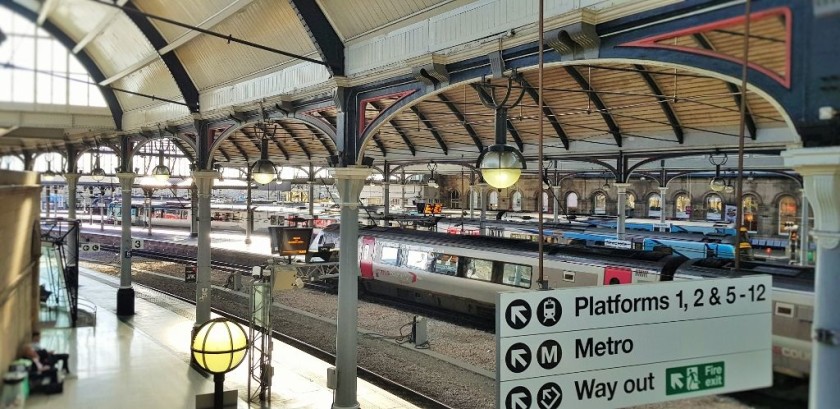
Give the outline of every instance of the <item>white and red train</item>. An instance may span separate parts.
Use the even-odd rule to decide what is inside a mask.
[[[464,236],[422,231],[375,227],[360,229],[358,245],[360,269],[360,287],[369,292],[396,297],[441,308],[491,319],[495,316],[496,293],[504,291],[530,291],[538,289],[537,243],[526,240],[481,236]],[[807,377],[810,370],[811,346],[810,342],[814,285],[812,268],[749,262],[743,262],[741,271],[731,270],[732,260],[716,259],[691,259],[663,252],[547,244],[544,253],[544,277],[550,288],[642,283],[687,279],[730,277],[753,274],[773,274],[773,344],[774,366],[778,372],[797,377]],[[338,246],[338,225],[332,225],[324,229],[312,246]]]

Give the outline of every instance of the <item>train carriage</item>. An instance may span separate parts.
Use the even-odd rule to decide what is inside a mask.
[[[496,292],[501,291],[525,291],[538,289],[536,244],[525,240],[479,237],[462,238],[457,236],[427,232],[373,227],[361,230],[359,245],[361,281],[365,290],[411,300],[479,316],[493,317]],[[653,282],[670,279],[675,269],[686,258],[661,252],[648,252],[633,250],[587,248],[575,246],[546,245],[544,277],[551,288]]]

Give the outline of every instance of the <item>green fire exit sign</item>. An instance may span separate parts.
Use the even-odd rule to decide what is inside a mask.
[[[725,371],[724,362],[715,362],[713,363],[701,364],[671,368],[666,368],[665,380],[666,384],[666,395],[671,395],[701,391],[716,388],[722,388],[725,384]]]

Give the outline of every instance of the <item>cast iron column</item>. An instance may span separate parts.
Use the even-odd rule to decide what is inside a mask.
[[[309,198],[308,202],[309,210],[309,215],[314,218],[314,184],[315,180],[314,177],[314,167],[310,162],[309,167],[308,180],[307,185],[308,183]]]
[[[246,190],[246,231],[245,244],[251,244],[252,242],[251,237],[254,223],[253,219],[252,198],[252,179],[251,168],[249,164],[246,174],[246,181],[247,185]]]
[[[485,222],[486,222],[487,198],[487,189],[488,185],[485,183],[480,183],[476,185],[478,187],[480,196],[480,230],[479,235],[484,236],[487,234]]]
[[[117,293],[117,315],[134,315],[134,290],[132,286],[131,264],[131,226],[132,228],[131,217],[132,185],[136,176],[134,173],[122,173],[116,173],[121,189],[121,237],[120,256],[121,260],[120,271],[120,287]]]
[[[76,220],[76,195],[77,183],[81,175],[77,173],[68,173],[64,175],[65,181],[66,179],[67,189],[68,219],[71,220]],[[67,251],[67,264],[75,266],[77,263],[76,256],[77,252],[73,251]],[[69,248],[76,248],[78,245],[75,234],[70,234],[68,237],[68,244]]]
[[[667,193],[668,187],[659,187],[660,201],[660,208],[661,210],[659,220],[661,225],[662,224],[666,223],[666,200],[665,200]]]
[[[213,182],[218,176],[218,171],[193,171],[193,179],[197,188],[198,202],[198,235],[196,289],[196,328],[210,319],[211,297],[210,270],[211,258],[210,236],[211,228],[211,197]]]
[[[631,185],[628,183],[614,183],[617,190],[617,210],[618,214],[617,223],[617,237],[620,241],[625,239],[625,224],[626,216],[625,212],[626,204],[626,189]]]
[[[840,308],[840,276],[836,267],[840,264],[840,146],[815,148],[793,149],[782,153],[786,167],[794,168],[804,179],[804,187],[813,208],[814,216],[814,229],[811,233],[817,244],[815,275],[814,286],[815,290],[814,313],[812,328],[813,340],[812,345],[809,408],[840,408],[840,390],[837,386],[837,381],[840,377],[840,316],[837,312]]]
[[[371,173],[370,168],[354,167],[335,168],[333,172],[341,203],[340,230],[338,315],[337,319],[336,350],[337,385],[332,409],[344,409],[359,408],[357,397],[357,376],[358,278],[360,274],[357,248],[359,227],[358,208],[360,194],[366,179]]]

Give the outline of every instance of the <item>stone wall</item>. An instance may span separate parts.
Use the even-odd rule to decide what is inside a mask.
[[[37,262],[40,256],[39,211],[39,197],[40,187],[37,174],[32,172],[16,172],[0,170],[0,237],[4,238],[4,243],[0,248],[0,373],[4,373],[10,362],[17,358],[24,343],[30,340],[32,330],[37,326],[39,308],[38,287],[39,279]]]
[[[756,221],[757,235],[762,236],[778,235],[779,227],[779,203],[783,196],[793,197],[796,204],[796,223],[799,223],[799,208],[801,201],[800,184],[796,181],[785,177],[774,178],[763,177],[743,181],[744,194],[753,196],[757,202]],[[594,196],[599,193],[606,194],[606,215],[617,215],[617,193],[612,180],[607,181],[602,178],[567,178],[561,182],[560,199],[564,205],[566,197],[573,191],[579,198],[576,214],[594,214]],[[706,198],[715,192],[709,188],[710,177],[681,177],[671,181],[668,185],[665,208],[666,219],[676,219],[675,200],[678,195],[684,194],[690,196],[692,213],[690,219],[698,221],[707,220]],[[498,209],[514,210],[512,200],[515,192],[520,192],[522,199],[522,212],[534,212],[537,208],[537,195],[541,188],[541,182],[537,177],[524,176],[519,182],[510,188],[497,190],[499,199]],[[636,197],[634,210],[628,212],[628,216],[643,218],[650,217],[648,202],[650,195],[659,193],[659,183],[651,179],[642,180],[634,179],[626,191]],[[462,181],[459,175],[441,176],[440,188],[437,193],[437,198],[448,207],[451,190],[458,191],[461,196],[461,208],[469,209],[469,180],[465,178],[462,191]],[[724,205],[735,205],[735,194],[719,193]],[[548,213],[553,213],[553,193],[548,192],[549,196]],[[608,181],[609,187],[603,188]]]

